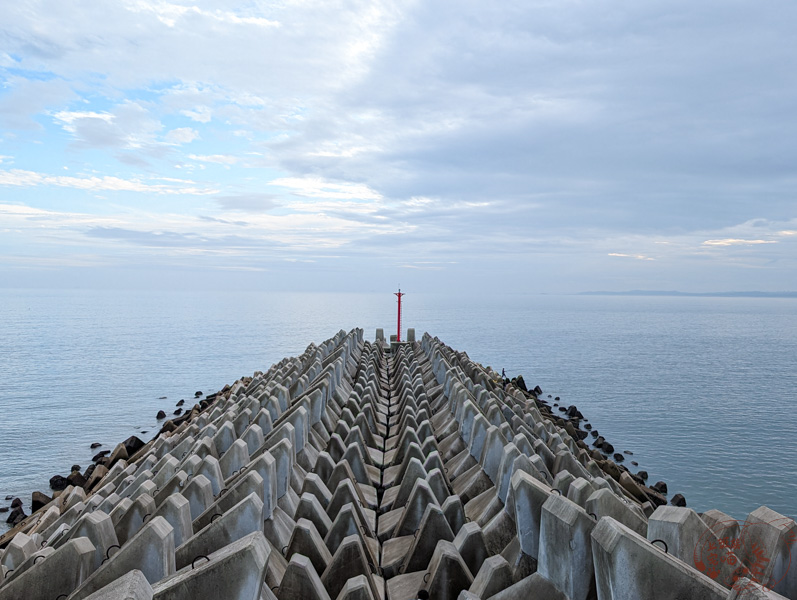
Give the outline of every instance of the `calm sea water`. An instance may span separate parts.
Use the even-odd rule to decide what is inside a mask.
[[[739,519],[763,503],[788,516],[797,517],[797,299],[497,295],[471,299],[410,293],[405,298],[404,324],[430,333],[479,362],[506,369],[508,375],[523,374],[527,383],[577,406],[618,451],[630,450],[652,481],[663,480],[698,511],[716,507]],[[6,495],[20,496],[28,505],[33,490],[49,492],[48,479],[56,473],[67,475],[71,464],[90,465],[91,442],[101,442],[105,450],[134,433],[147,440],[158,430],[155,415],[160,408],[170,412],[181,397],[190,400],[197,389],[208,393],[288,356],[300,354],[310,342],[320,342],[340,331],[362,326],[369,340],[379,326],[391,333],[395,323],[395,298],[390,294],[310,294],[46,291],[0,290],[0,506],[7,506]]]

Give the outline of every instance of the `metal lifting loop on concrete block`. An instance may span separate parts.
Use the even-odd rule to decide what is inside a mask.
[[[8,577],[10,573],[11,573],[15,570],[13,569],[11,569],[7,571],[4,577],[4,579]]]
[[[431,574],[432,573],[428,572],[424,574],[423,580],[424,584],[428,583],[428,578]]]
[[[35,556],[33,563],[34,564],[36,564],[37,560],[41,558],[43,559],[47,557],[44,555],[40,555],[36,557]]]
[[[420,530],[419,528],[417,529],[413,532],[413,537],[416,538],[417,538],[417,535]]]
[[[597,515],[595,513],[591,512],[589,513],[587,513],[591,516],[597,521],[599,520]]]
[[[286,552],[288,548],[287,544],[286,546],[283,546],[281,550],[281,554],[284,556],[286,556]]]
[[[40,547],[43,548],[47,545],[48,541],[49,540],[45,540],[41,543]]]
[[[216,518],[219,517],[223,516],[222,513],[216,513],[211,517],[211,521],[209,522],[213,523]]]
[[[142,519],[143,522],[146,523],[147,518],[151,516],[151,513],[148,513],[144,515]]]
[[[121,546],[115,544],[108,547],[105,557],[101,563],[102,564],[111,558],[110,555],[110,551],[115,548],[120,549],[121,549]]]
[[[657,542],[661,542],[664,546],[664,550],[667,555],[668,553],[668,544],[662,539],[655,539],[651,541],[651,544],[655,544]]]
[[[68,594],[59,594],[61,595],[57,596],[55,600],[60,600],[62,598],[68,598]]]
[[[208,556],[204,555],[199,555],[193,559],[191,565],[193,570],[195,567],[195,563],[197,559],[203,558],[210,562],[210,560]]]
[[[229,491],[229,488],[223,488],[216,497],[216,498],[220,498],[225,492]]]

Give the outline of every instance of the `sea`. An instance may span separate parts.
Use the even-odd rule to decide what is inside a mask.
[[[681,493],[696,512],[717,508],[740,520],[763,504],[789,517],[797,517],[797,298],[775,298],[632,296],[478,294],[473,296],[409,293],[403,299],[403,326],[415,328],[418,339],[425,331],[479,362],[538,386],[563,406],[575,405],[618,452],[629,451],[625,464],[633,470],[647,470],[650,482],[666,481],[670,494]],[[0,290],[0,508],[19,496],[28,511],[33,490],[49,493],[49,478],[68,474],[72,465],[89,466],[92,456],[134,434],[147,441],[158,432],[157,410],[171,413],[182,398],[190,405],[196,392],[210,393],[287,357],[301,354],[309,343],[325,341],[342,329],[363,328],[366,339],[373,340],[378,326],[393,334],[396,326],[396,297],[391,293],[317,293]],[[7,527],[0,517],[0,533]]]

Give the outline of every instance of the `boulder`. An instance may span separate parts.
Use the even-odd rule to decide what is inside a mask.
[[[35,512],[48,504],[52,501],[52,498],[43,493],[35,490],[32,494],[31,512]]]
[[[172,413],[176,416],[182,415],[183,409],[181,408],[179,408]]]
[[[180,407],[184,405],[185,404],[185,400],[183,398],[176,403],[177,408],[178,407]]]
[[[92,458],[92,462],[96,463],[101,459],[109,455],[112,452],[109,450],[105,450],[98,453]]]
[[[73,464],[70,470],[71,471],[81,471],[81,466],[77,464]]]
[[[12,500],[11,507],[13,509],[17,508],[22,507],[23,504],[20,498],[17,497]]]
[[[686,502],[685,498],[682,494],[678,493],[680,494],[675,494],[672,498],[670,502],[673,506],[686,507]]]
[[[123,442],[125,448],[129,457],[131,457],[142,448],[146,444],[142,440],[135,436],[131,436]]]
[[[166,413],[162,410],[159,410],[156,416],[157,419],[163,419],[166,417]]]
[[[196,391],[194,397],[197,398],[201,397],[203,394],[203,392],[201,391]]]
[[[68,483],[76,487],[83,487],[86,483],[86,479],[80,472],[76,470],[71,472],[67,479]]]
[[[100,443],[95,443],[97,442],[90,444],[90,449],[95,449],[102,446],[102,444]]]
[[[641,470],[643,471],[639,471],[637,474],[641,479],[646,481],[647,480],[649,476],[647,472],[648,471]]]
[[[12,510],[9,515],[6,521],[9,525],[15,526],[25,519],[27,516],[21,506]]]
[[[616,463],[622,462],[624,461],[624,457],[623,455],[619,453],[615,453],[613,456],[614,459]]]
[[[49,479],[50,489],[57,491],[61,491],[68,487],[69,483],[67,479],[59,475],[55,475]]]
[[[661,494],[662,494],[666,495],[668,492],[668,488],[666,483],[662,481],[660,481],[651,486],[651,489]]]

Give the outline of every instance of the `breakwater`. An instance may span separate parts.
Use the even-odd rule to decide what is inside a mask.
[[[795,540],[794,522],[763,507],[739,524],[716,510],[699,515],[687,507],[667,505],[665,497],[585,443],[584,432],[547,410],[537,391],[526,391],[426,334],[421,341],[392,346],[365,341],[361,330],[351,330],[240,381],[163,427],[156,439],[137,449],[120,444],[80,485],[71,485],[2,539],[0,600],[12,598],[145,598],[338,599],[487,598],[654,598],[778,598],[775,592],[797,599],[797,581],[789,559]]]

